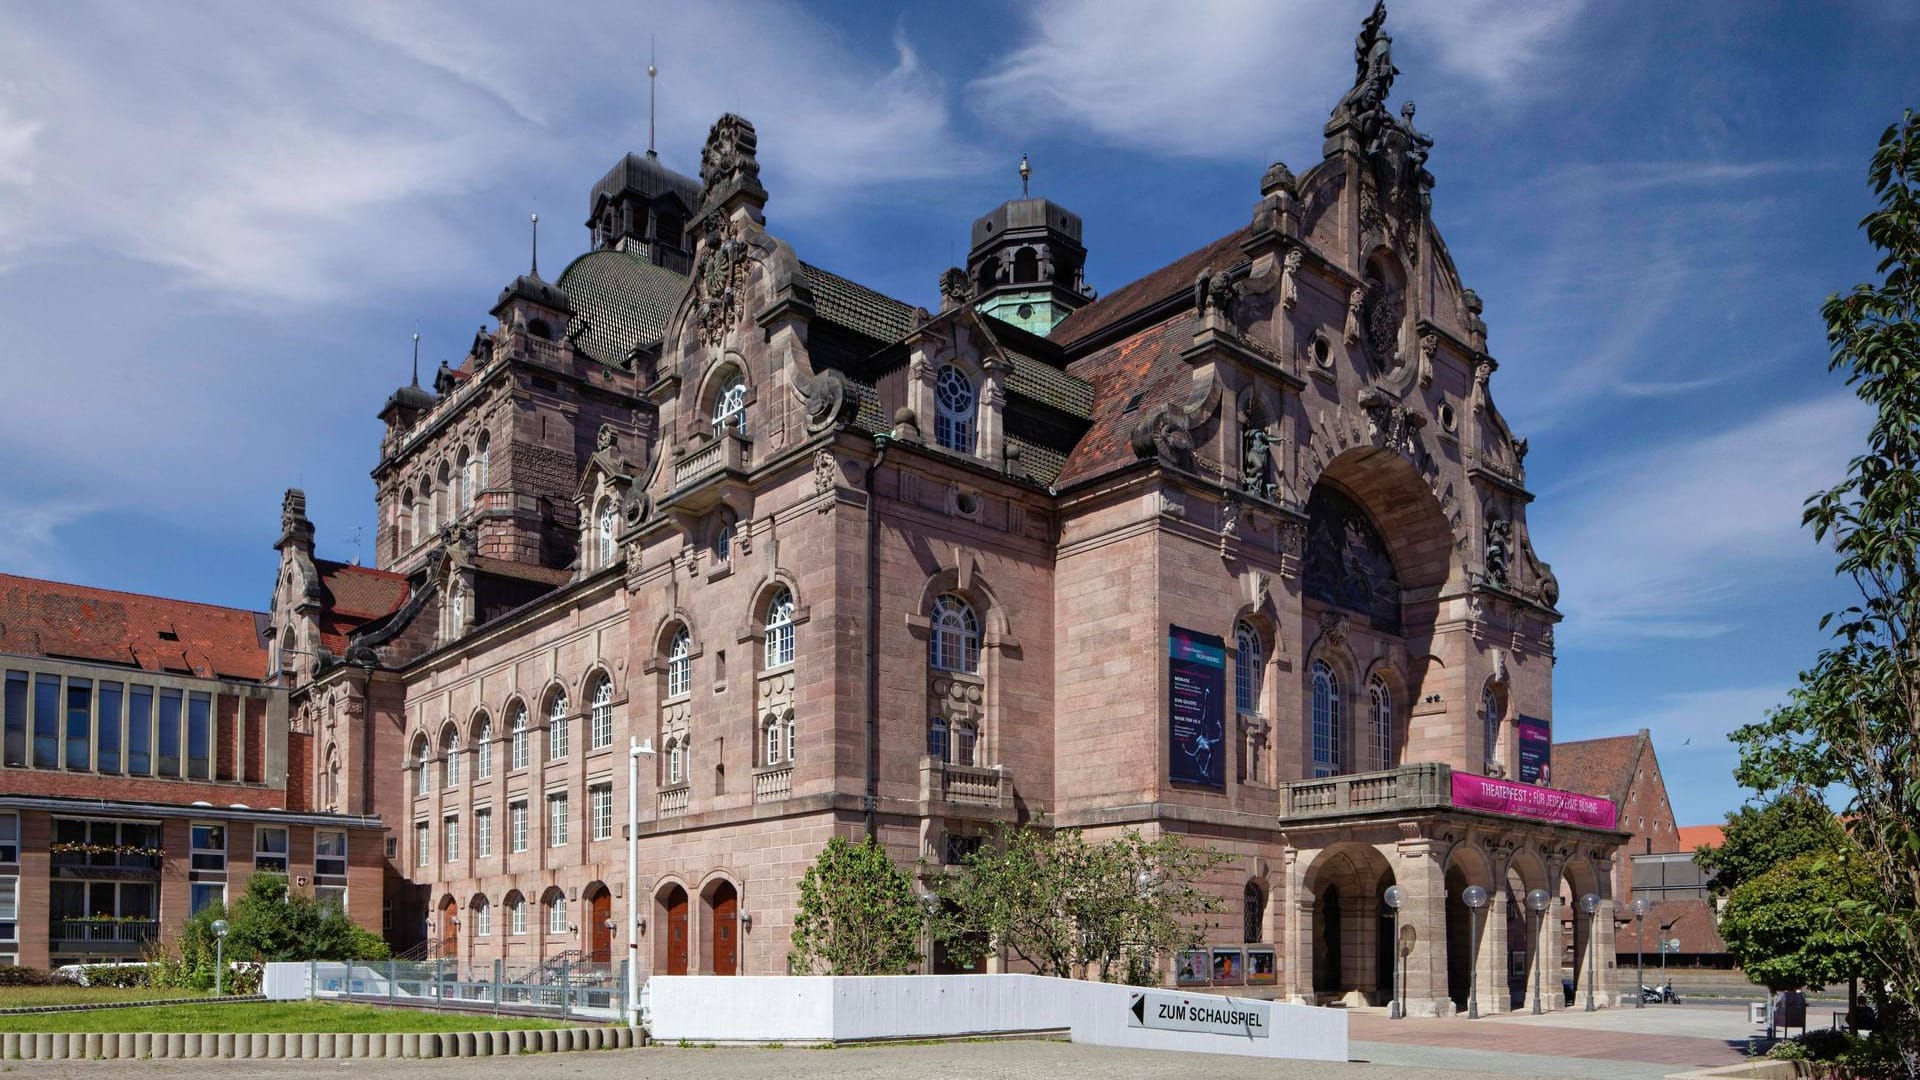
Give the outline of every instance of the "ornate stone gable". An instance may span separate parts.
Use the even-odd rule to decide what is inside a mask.
[[[694,275],[694,304],[693,319],[700,344],[711,347],[721,344],[739,320],[749,271],[748,246],[737,223],[716,214],[704,219],[705,234],[701,243],[701,256]]]

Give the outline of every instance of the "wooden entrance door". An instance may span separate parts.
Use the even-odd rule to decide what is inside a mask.
[[[665,899],[666,919],[666,975],[685,975],[688,971],[688,894],[676,885]]]
[[[448,898],[442,906],[441,945],[440,956],[458,958],[458,909],[456,903],[452,898]]]
[[[606,964],[611,962],[612,947],[611,912],[611,895],[603,889],[590,900],[588,912],[591,926],[589,933],[590,948],[589,963]]]
[[[711,970],[714,975],[736,975],[738,966],[738,903],[736,891],[730,883],[721,882],[713,889],[711,902],[712,908]]]

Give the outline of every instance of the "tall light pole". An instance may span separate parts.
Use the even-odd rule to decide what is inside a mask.
[[[1389,887],[1383,895],[1383,901],[1393,914],[1393,936],[1389,946],[1393,950],[1394,962],[1393,974],[1394,986],[1390,988],[1393,995],[1390,1005],[1389,1018],[1394,1019],[1404,1018],[1406,1014],[1403,999],[1403,989],[1399,937],[1398,913],[1402,902],[1403,896],[1399,887],[1395,885]]]
[[[224,957],[223,952],[225,938],[229,932],[229,925],[225,919],[213,921],[211,928],[216,940],[215,997],[221,996],[223,992]]]
[[[1585,893],[1579,900],[1580,910],[1587,915],[1589,923],[1589,955],[1587,959],[1588,973],[1586,1003],[1586,1011],[1595,1011],[1595,1000],[1594,1000],[1596,973],[1593,969],[1597,956],[1597,937],[1595,932],[1600,899],[1595,893]]]
[[[627,965],[626,988],[628,1023],[637,1027],[639,1020],[639,935],[644,931],[644,923],[640,915],[638,891],[638,813],[639,763],[642,756],[651,756],[654,752],[651,740],[642,741],[637,737],[630,737],[628,790],[627,851],[627,872],[626,887],[629,960]]]
[[[1643,941],[1644,919],[1651,906],[1650,901],[1643,895],[1634,899],[1629,907],[1635,919],[1636,931],[1636,965],[1637,973],[1636,1008],[1645,1008],[1644,960]]]
[[[1542,963],[1542,942],[1545,914],[1551,901],[1551,895],[1544,889],[1536,888],[1527,893],[1526,900],[1534,921],[1534,938],[1532,943],[1534,976],[1532,1015],[1538,1015],[1542,1013],[1541,984],[1543,978]]]
[[[1468,1019],[1477,1019],[1479,1015],[1477,1005],[1477,979],[1481,913],[1488,903],[1488,891],[1483,887],[1474,884],[1463,891],[1462,900],[1470,911],[1471,936],[1468,951],[1470,967],[1470,985]]]

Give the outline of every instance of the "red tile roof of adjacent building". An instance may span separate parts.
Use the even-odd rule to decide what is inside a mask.
[[[1691,852],[1702,846],[1711,847],[1720,847],[1725,841],[1723,824],[1680,826],[1677,831],[1677,840],[1682,850]]]
[[[1636,769],[1644,733],[1559,743],[1553,746],[1552,769],[1553,785],[1566,790],[1614,799],[1616,805],[1623,806]]]
[[[208,677],[260,680],[267,676],[266,615],[257,612],[17,576],[0,573],[0,652],[57,659],[75,659]]]
[[[1643,949],[1642,957],[1658,963],[1658,942],[1661,936],[1679,940],[1678,954],[1723,954],[1728,950],[1719,932],[1710,902],[1700,899],[1654,901],[1637,930],[1627,910],[1621,912],[1629,921],[1615,932],[1616,955],[1633,956],[1637,945]]]
[[[405,574],[316,558],[315,564],[328,595],[328,602],[318,621],[323,646],[336,656],[344,654],[351,634],[365,624],[392,614],[404,605],[409,593],[409,582]]]
[[[1072,312],[1047,334],[1051,340],[1068,345],[1087,338],[1167,298],[1192,289],[1197,275],[1202,271],[1215,272],[1249,261],[1240,246],[1251,232],[1251,224],[1233,232]]]

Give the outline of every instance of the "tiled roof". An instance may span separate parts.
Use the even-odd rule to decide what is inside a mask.
[[[1552,786],[1580,793],[1611,798],[1623,807],[1636,768],[1643,735],[1636,734],[1554,744],[1552,751]]]
[[[572,571],[564,568],[553,568],[477,555],[473,560],[473,566],[478,571],[498,576],[556,586],[568,583],[572,578]]]
[[[1214,272],[1246,262],[1247,258],[1240,246],[1252,229],[1248,226],[1227,235],[1069,314],[1048,336],[1053,341],[1069,344],[1082,340],[1162,300],[1193,287],[1196,276],[1202,271]]]
[[[1617,956],[1632,957],[1639,946],[1651,969],[1658,964],[1659,953],[1658,942],[1665,926],[1664,937],[1680,939],[1678,954],[1719,954],[1728,951],[1718,931],[1712,907],[1707,900],[1691,898],[1654,902],[1637,928],[1631,921],[1615,930],[1615,943]],[[1648,970],[1649,983],[1655,982],[1654,971]]]
[[[0,651],[21,655],[86,660],[159,671],[190,672],[196,676],[260,680],[268,673],[264,613],[0,574]]]
[[[364,620],[383,617],[397,610],[405,603],[409,590],[408,577],[394,572],[352,564],[316,559],[315,565],[331,598],[330,610],[343,617]]]
[[[1003,350],[1011,361],[1011,370],[1007,385],[1009,391],[1082,419],[1090,418],[1093,401],[1093,388],[1087,381],[1042,360],[1003,346]]]
[[[1684,826],[1677,828],[1677,841],[1681,850],[1690,852],[1702,847],[1719,847],[1725,843],[1724,824]]]
[[[1136,460],[1131,443],[1132,426],[1157,406],[1184,396],[1190,384],[1191,369],[1179,356],[1176,344],[1190,340],[1190,320],[1182,317],[1145,329],[1070,364],[1067,371],[1091,387],[1090,427],[1066,459],[1057,481],[1061,486],[1096,477]]]
[[[1066,458],[1059,450],[1031,440],[1009,434],[1005,439],[1009,448],[1019,449],[1022,468],[1028,477],[1039,483],[1050,486],[1056,483]]]
[[[558,284],[567,294],[577,312],[568,329],[581,351],[605,366],[624,367],[633,348],[651,347],[661,342],[669,319],[687,288],[688,278],[673,271],[653,264],[633,251],[603,249],[580,256],[562,272]]]
[[[810,264],[802,263],[802,268],[814,296],[815,310],[819,317],[888,345],[902,337],[915,325],[915,307]]]

